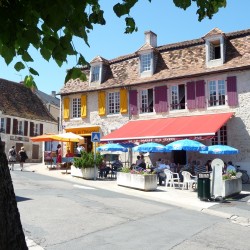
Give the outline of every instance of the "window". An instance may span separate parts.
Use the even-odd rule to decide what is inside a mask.
[[[151,54],[145,54],[141,55],[141,72],[150,71],[151,69]]]
[[[210,54],[209,54],[210,56],[209,60],[211,60],[220,59],[221,57],[220,41],[218,40],[216,41],[210,42]]]
[[[91,69],[91,82],[95,82],[99,81],[100,71],[100,66],[92,66]]]
[[[208,93],[209,103],[208,101],[209,106],[216,106],[225,105],[225,81],[223,80],[212,80],[214,81],[209,81],[208,86]]]
[[[5,133],[6,132],[5,128],[6,129],[5,125],[6,127],[5,122],[5,118],[1,118],[0,123],[0,132]]]
[[[213,139],[212,140],[212,145],[216,145],[220,144],[223,145],[227,145],[227,128],[226,126],[222,126],[220,130],[217,132],[216,133]]]
[[[24,125],[23,121],[18,121],[17,132],[17,134],[22,135],[24,134]]]
[[[111,92],[113,93],[108,93],[108,110],[109,114],[116,114],[120,112],[120,93],[118,92]]]
[[[171,93],[171,110],[176,110],[185,109],[185,85],[183,84],[179,85],[174,85],[170,87]]]
[[[40,124],[34,124],[34,136],[36,136],[40,134]]]
[[[153,112],[153,89],[146,89],[141,91],[140,91],[141,109],[141,113],[144,113]]]
[[[225,60],[225,42],[223,37],[222,36],[220,37],[217,36],[217,37],[206,40],[206,61],[207,67],[215,67],[223,65],[223,64]]]
[[[81,99],[79,98],[73,98],[72,101],[72,116],[73,118],[77,118],[81,117]]]

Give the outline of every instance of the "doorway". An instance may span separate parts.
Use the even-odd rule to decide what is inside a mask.
[[[186,151],[184,150],[176,150],[172,151],[173,153],[173,159],[175,164],[185,165],[186,163]]]

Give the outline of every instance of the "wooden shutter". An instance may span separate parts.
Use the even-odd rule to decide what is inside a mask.
[[[6,134],[10,134],[11,124],[11,118],[7,118],[6,129]]]
[[[227,77],[227,89],[228,105],[231,106],[236,106],[238,105],[238,101],[237,86],[237,81],[236,76],[229,76],[231,77]]]
[[[12,134],[15,134],[16,135],[18,131],[18,120],[17,119],[13,119],[13,123]]]
[[[123,114],[127,113],[128,112],[127,105],[128,107],[127,96],[127,90],[125,89],[121,89],[120,92],[120,113]]]
[[[70,106],[70,99],[66,97],[65,96],[63,103],[64,103],[63,110],[63,118],[66,120],[70,118],[70,108],[69,110]]]
[[[30,136],[34,136],[34,123],[32,122],[30,122]]]
[[[195,82],[188,82],[187,85],[187,108],[190,109],[195,109],[196,107],[195,91]]]
[[[129,107],[130,115],[136,115],[138,114],[137,99],[137,90],[130,90],[129,93]]]
[[[44,134],[43,133],[43,124],[40,124],[40,135]]]
[[[28,121],[24,121],[24,136],[28,136]]]
[[[81,98],[81,117],[83,118],[87,117],[87,96],[86,95],[82,95]]]
[[[98,95],[98,100],[99,114],[100,116],[104,116],[106,113],[106,93],[102,91],[103,92],[99,92]]]
[[[205,81],[203,80],[198,80],[200,81],[196,81],[196,107],[199,108],[205,108],[206,101],[205,100]]]
[[[167,86],[158,86],[160,87],[155,87],[155,112],[159,113],[162,112],[166,112],[168,111],[167,94]]]

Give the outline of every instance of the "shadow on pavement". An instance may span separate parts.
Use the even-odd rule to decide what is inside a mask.
[[[32,200],[32,199],[24,197],[16,196],[16,201],[19,202],[30,200]]]

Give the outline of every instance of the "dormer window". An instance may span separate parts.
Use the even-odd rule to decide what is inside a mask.
[[[147,53],[149,54],[145,54],[141,55],[141,72],[143,72],[150,71],[151,69],[151,53]]]
[[[99,66],[92,66],[91,69],[91,82],[99,82],[100,80],[100,68],[102,68],[98,65]]]
[[[139,59],[140,57],[140,73],[141,77],[145,77],[152,76],[154,72],[153,54],[153,53],[154,52],[147,52],[149,53],[144,53],[140,54]]]
[[[225,60],[225,47],[224,42],[225,44],[224,37],[222,36],[218,37],[215,37],[207,39],[206,40],[206,63],[207,67],[214,67],[223,65],[223,64]]]

